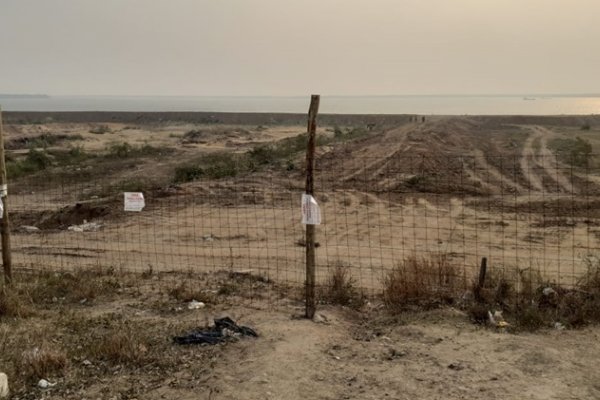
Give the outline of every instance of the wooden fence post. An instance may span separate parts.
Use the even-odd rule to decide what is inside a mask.
[[[315,225],[306,224],[306,285],[305,289],[306,301],[306,317],[312,319],[316,310],[315,288],[316,280],[316,275],[315,266],[316,262],[315,253]],[[315,159],[314,161],[316,142],[316,119],[318,112],[320,97],[319,95],[312,95],[308,116],[308,126],[307,130],[308,136],[308,140],[306,158],[306,186],[305,190],[306,194],[314,196],[314,169]]]
[[[475,300],[479,302],[483,302],[483,298],[481,292],[482,291],[485,284],[486,273],[487,269],[487,259],[486,257],[482,257],[481,262],[480,269],[478,277],[478,281],[474,291]]]
[[[0,107],[0,200],[2,201],[3,205],[2,219],[0,221],[0,231],[2,250],[2,258],[5,284],[10,285],[12,282],[12,265],[10,239],[10,229],[7,200],[7,184],[6,167],[4,149],[4,136],[2,124],[2,111]]]

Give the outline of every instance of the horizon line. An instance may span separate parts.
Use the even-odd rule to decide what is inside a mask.
[[[422,94],[342,94],[319,94],[323,97],[350,98],[355,98],[376,97],[380,98],[389,97],[600,97],[600,92],[596,93],[590,93],[472,93]],[[16,93],[0,93],[0,97],[13,97],[17,98],[30,97],[42,97],[46,98],[57,97],[162,97],[166,98],[173,97],[191,97],[200,98],[204,97],[221,98],[299,98],[308,97],[312,94],[276,95],[248,95],[250,94],[239,95],[219,94],[221,95],[209,94],[105,94],[70,94]]]

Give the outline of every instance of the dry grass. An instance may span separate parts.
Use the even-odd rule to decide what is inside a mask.
[[[332,269],[331,269],[324,286],[321,288],[321,292],[319,296],[321,300],[327,303],[355,307],[359,307],[365,302],[356,287],[356,283],[350,272],[349,267],[339,264]]]
[[[476,303],[468,305],[467,310],[472,320],[477,323],[487,323],[487,311],[501,310],[505,312],[504,316],[512,323],[514,330],[533,331],[543,328],[552,328],[558,323],[567,328],[577,328],[592,323],[600,322],[600,260],[589,256],[586,260],[587,266],[587,272],[574,287],[564,287],[544,280],[538,271],[529,269],[490,270]]]
[[[205,288],[196,287],[192,287],[186,282],[182,282],[177,284],[168,290],[168,295],[174,299],[181,302],[190,302],[194,300],[202,302],[209,304],[215,302],[215,295],[205,290]]]
[[[43,378],[49,378],[63,375],[69,363],[67,356],[61,349],[57,349],[55,345],[46,344],[24,352],[17,366],[17,373],[22,376],[25,380],[37,380]]]
[[[384,300],[387,306],[392,309],[400,309],[407,305],[416,304],[427,306],[444,302],[451,302],[458,291],[465,288],[464,277],[460,275],[457,267],[451,264],[445,255],[430,256],[429,258],[413,256],[406,259],[399,265],[393,269],[383,279],[384,293]]]
[[[110,270],[82,270],[73,272],[51,273],[53,272],[41,273],[33,278],[32,283],[31,295],[34,302],[39,303],[55,302],[59,300],[70,302],[78,302],[82,300],[92,300],[101,294],[111,293],[111,288],[114,290],[118,285],[116,280],[107,280],[102,278],[113,275]]]
[[[16,289],[3,286],[0,289],[0,322],[4,318],[25,318],[33,315],[33,310],[31,307],[31,298],[25,293],[19,293]]]
[[[484,304],[490,304],[502,306],[506,306],[510,301],[515,299],[515,283],[519,281],[519,275],[515,273],[510,273],[503,270],[493,269],[487,270],[487,272],[483,287],[479,288],[478,285],[478,277],[474,277],[472,285],[472,290],[475,296],[475,300],[479,303]],[[531,287],[531,280],[528,280],[527,287]]]
[[[91,344],[90,349],[90,354],[92,358],[105,361],[114,364],[128,364],[141,365],[146,359],[148,355],[149,343],[143,332],[137,331],[123,325],[115,329],[113,329]]]

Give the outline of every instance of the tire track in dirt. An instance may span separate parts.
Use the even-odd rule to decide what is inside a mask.
[[[366,178],[368,172],[375,168],[375,172],[369,173],[369,178],[375,178],[388,168],[388,162],[401,150],[404,145],[406,145],[408,133],[418,125],[413,124],[409,124],[389,131],[385,133],[385,137],[393,136],[394,137],[393,145],[393,149],[382,157],[377,157],[372,161],[367,163],[363,166],[347,176],[343,177],[343,181],[349,181],[358,178],[362,175]]]
[[[538,154],[539,161],[541,161],[541,166],[556,183],[563,190],[567,192],[575,192],[572,182],[560,171],[559,164],[554,154],[549,149],[547,145],[547,138],[556,134],[546,128],[539,126],[535,126],[530,129],[533,129],[540,141],[540,148]]]
[[[482,176],[475,171],[471,171],[475,179],[483,184],[487,187],[494,187],[489,181],[493,179],[501,184],[509,187],[518,192],[524,192],[527,190],[518,183],[507,177],[492,165],[488,163],[482,150],[476,149],[474,151],[474,158],[481,171],[485,171],[486,176]]]
[[[553,162],[557,169],[570,170],[571,175],[587,182],[589,185],[598,186],[600,185],[600,177],[594,175],[581,173],[574,170],[572,166],[559,161],[549,148],[547,144],[548,138],[550,136],[558,136],[558,134],[545,127],[538,127],[547,134],[540,139],[541,144],[541,148],[545,157],[547,153],[552,156],[554,161]],[[565,179],[569,182],[569,185],[573,185],[572,193],[576,193],[577,191],[574,186],[574,183],[571,183],[569,179],[562,174]]]
[[[535,170],[537,166],[535,150],[533,146],[534,141],[538,138],[538,134],[530,134],[525,142],[519,162],[520,163],[520,167],[526,179],[535,191],[544,192],[544,188],[541,177],[537,173]]]

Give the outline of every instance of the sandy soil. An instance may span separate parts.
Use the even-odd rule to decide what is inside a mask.
[[[586,259],[600,247],[600,218],[588,205],[599,189],[596,170],[580,171],[558,162],[546,143],[562,134],[542,125],[497,125],[466,118],[442,118],[431,122],[382,127],[363,138],[318,149],[317,196],[323,210],[324,222],[317,232],[321,246],[317,254],[321,280],[337,264],[347,265],[362,288],[378,290],[385,272],[411,254],[448,254],[469,280],[484,255],[495,268],[506,270],[532,269],[561,284],[572,285],[586,269]],[[17,229],[14,238],[15,261],[24,266],[44,265],[49,268],[112,265],[132,270],[218,270],[232,266],[255,269],[277,281],[303,283],[303,229],[299,222],[299,194],[304,186],[301,172],[270,171],[218,181],[200,181],[168,188],[159,194],[147,193],[148,206],[140,216],[120,213],[118,190],[108,188],[116,195],[106,206],[92,195],[113,182],[141,177],[160,177],[166,181],[173,167],[202,153],[218,150],[241,152],[260,144],[299,134],[304,128],[295,126],[256,127],[220,125],[196,125],[184,122],[136,126],[113,123],[106,124],[111,132],[100,135],[89,132],[100,124],[59,123],[35,125],[8,125],[8,143],[45,133],[81,136],[81,140],[63,142],[61,146],[80,145],[91,152],[125,141],[137,146],[145,144],[175,149],[176,153],[159,159],[145,158],[134,159],[102,177],[94,178],[74,185],[49,181],[18,185],[11,198],[16,224],[39,225],[40,220],[26,218],[30,209],[53,211],[83,201],[99,202],[111,210],[106,216],[75,215],[70,224],[81,224],[87,217],[103,226],[98,232],[73,232],[60,225],[32,233]],[[184,133],[194,129],[203,132],[199,140],[184,141]],[[321,126],[320,135],[331,135],[331,128]]]
[[[318,313],[320,323],[294,318],[303,310],[289,306],[283,310],[265,310],[237,306],[215,304],[204,310],[174,312],[177,303],[158,306],[146,296],[142,300],[122,297],[117,300],[72,307],[68,313],[74,321],[83,318],[92,326],[107,318],[115,320],[125,319],[136,326],[146,326],[144,335],[161,344],[148,350],[150,356],[160,352],[159,361],[149,361],[141,367],[124,363],[108,364],[81,351],[83,355],[72,359],[65,376],[47,376],[56,387],[44,390],[35,387],[34,381],[14,389],[23,398],[68,399],[94,398],[145,399],[381,399],[591,399],[600,397],[600,375],[595,366],[600,353],[598,327],[575,331],[550,331],[533,334],[512,334],[479,328],[471,324],[462,312],[454,309],[444,309],[392,317],[372,309],[364,315],[335,307],[322,307]],[[210,321],[214,316],[231,316],[240,323],[254,328],[261,336],[214,347],[180,346],[169,343],[170,337]],[[49,324],[55,311],[45,312],[46,319],[25,320],[12,328],[16,333],[29,325],[39,331]],[[68,337],[62,338],[53,333],[54,345],[69,349]],[[39,340],[30,338],[29,347],[37,345]]]
[[[89,121],[54,113],[34,123],[14,119],[5,126],[12,157],[20,161],[30,151],[27,139],[39,139],[42,134],[73,136],[50,145],[62,151],[80,145],[86,152],[101,154],[114,142],[170,148],[168,153],[102,161],[101,156],[82,163],[52,168],[11,182],[9,202],[13,224],[13,259],[17,269],[77,270],[99,266],[139,272],[129,283],[102,286],[108,295],[64,305],[61,300],[45,299],[37,314],[27,319],[0,321],[0,360],[16,348],[17,354],[46,342],[64,349],[70,358],[66,376],[48,376],[57,386],[43,392],[30,381],[17,388],[18,398],[197,399],[599,399],[600,330],[596,327],[573,331],[547,330],[534,334],[502,332],[473,325],[462,311],[452,308],[388,315],[374,295],[361,312],[320,305],[320,323],[294,318],[303,312],[294,295],[304,283],[303,227],[300,223],[299,204],[303,186],[302,170],[271,167],[237,177],[172,184],[173,169],[203,154],[218,151],[242,153],[260,144],[295,136],[305,131],[301,124],[268,124],[274,117],[255,116],[245,125],[229,115],[217,123],[206,115],[175,121],[158,116],[113,115],[104,121],[96,113]],[[377,128],[353,140],[333,142],[318,149],[316,194],[325,218],[317,231],[317,267],[319,283],[336,264],[348,267],[358,287],[368,294],[379,294],[384,274],[409,255],[446,254],[468,280],[477,270],[480,258],[486,256],[492,269],[540,271],[544,279],[570,286],[584,273],[587,260],[600,249],[600,174],[596,164],[586,170],[563,164],[549,146],[551,139],[578,136],[581,117],[471,117],[434,118],[423,124],[410,123],[406,118],[377,117]],[[109,333],[114,321],[128,321],[137,333],[150,336],[149,362],[133,365],[108,362],[88,354],[89,338]],[[214,347],[177,347],[169,339],[224,314],[256,329],[261,337]],[[186,304],[168,297],[173,282],[185,282],[203,292],[220,293],[198,278],[218,279],[221,286],[236,281],[224,272],[242,269],[270,279],[254,281],[237,295],[216,295],[204,310],[186,311]],[[122,212],[122,183],[143,178],[154,183],[145,190],[147,206],[141,214]],[[320,127],[320,135],[332,137],[337,124],[343,129],[360,125],[355,119],[329,116],[331,124]],[[82,232],[67,229],[85,221],[98,224],[98,230]],[[596,127],[584,135],[598,149]],[[190,130],[202,131],[192,142],[183,139]],[[95,134],[89,131],[104,124],[111,132]],[[302,153],[287,159],[301,166]],[[91,367],[81,364],[90,357]]]

